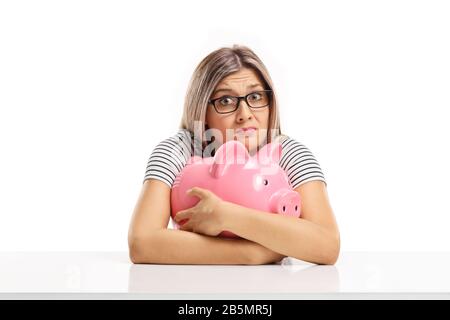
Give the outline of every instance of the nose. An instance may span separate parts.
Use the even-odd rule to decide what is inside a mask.
[[[301,215],[301,201],[300,197],[298,193],[294,191],[286,189],[281,189],[272,196],[270,200],[271,211],[283,215],[298,217]]]
[[[237,122],[240,123],[246,120],[250,120],[251,119],[253,114],[252,113],[244,98],[238,101],[238,102],[236,118]]]

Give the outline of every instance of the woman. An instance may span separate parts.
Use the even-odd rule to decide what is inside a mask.
[[[130,259],[134,263],[183,264],[264,264],[277,262],[287,256],[319,264],[334,264],[339,256],[340,244],[339,230],[328,198],[325,179],[319,164],[309,149],[292,138],[281,134],[276,97],[271,79],[265,66],[252,50],[244,46],[235,45],[231,48],[220,48],[204,58],[194,71],[186,96],[184,110],[179,132],[175,135],[160,142],[153,151],[149,159],[141,193],[134,210],[128,236]],[[170,216],[170,190],[176,175],[180,172],[191,155],[213,156],[216,149],[224,142],[233,139],[243,142],[251,155],[265,144],[276,140],[282,144],[282,155],[279,163],[288,175],[291,185],[302,199],[301,218],[288,217],[275,214],[264,214],[259,211],[222,200],[211,191],[197,187],[190,190],[190,195],[201,198],[197,205],[177,214],[176,220],[190,219],[179,230],[167,228]],[[232,240],[215,236],[226,229],[242,238]]]

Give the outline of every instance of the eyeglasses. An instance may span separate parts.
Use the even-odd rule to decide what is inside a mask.
[[[257,109],[269,106],[271,101],[272,94],[272,90],[263,90],[259,91],[256,91],[240,97],[227,95],[219,98],[208,100],[209,103],[213,104],[214,108],[217,113],[222,114],[231,113],[237,110],[241,99],[245,100],[248,106],[253,109]]]

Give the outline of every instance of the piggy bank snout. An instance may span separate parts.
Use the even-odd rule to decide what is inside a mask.
[[[283,215],[299,217],[301,213],[301,208],[300,197],[298,193],[294,191],[287,189],[282,189],[273,194],[270,200],[271,211]]]

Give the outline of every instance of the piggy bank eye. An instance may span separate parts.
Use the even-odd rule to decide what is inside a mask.
[[[266,179],[263,180],[263,185],[268,185],[268,180]]]
[[[298,208],[298,207],[296,204],[295,209],[296,212]]]

